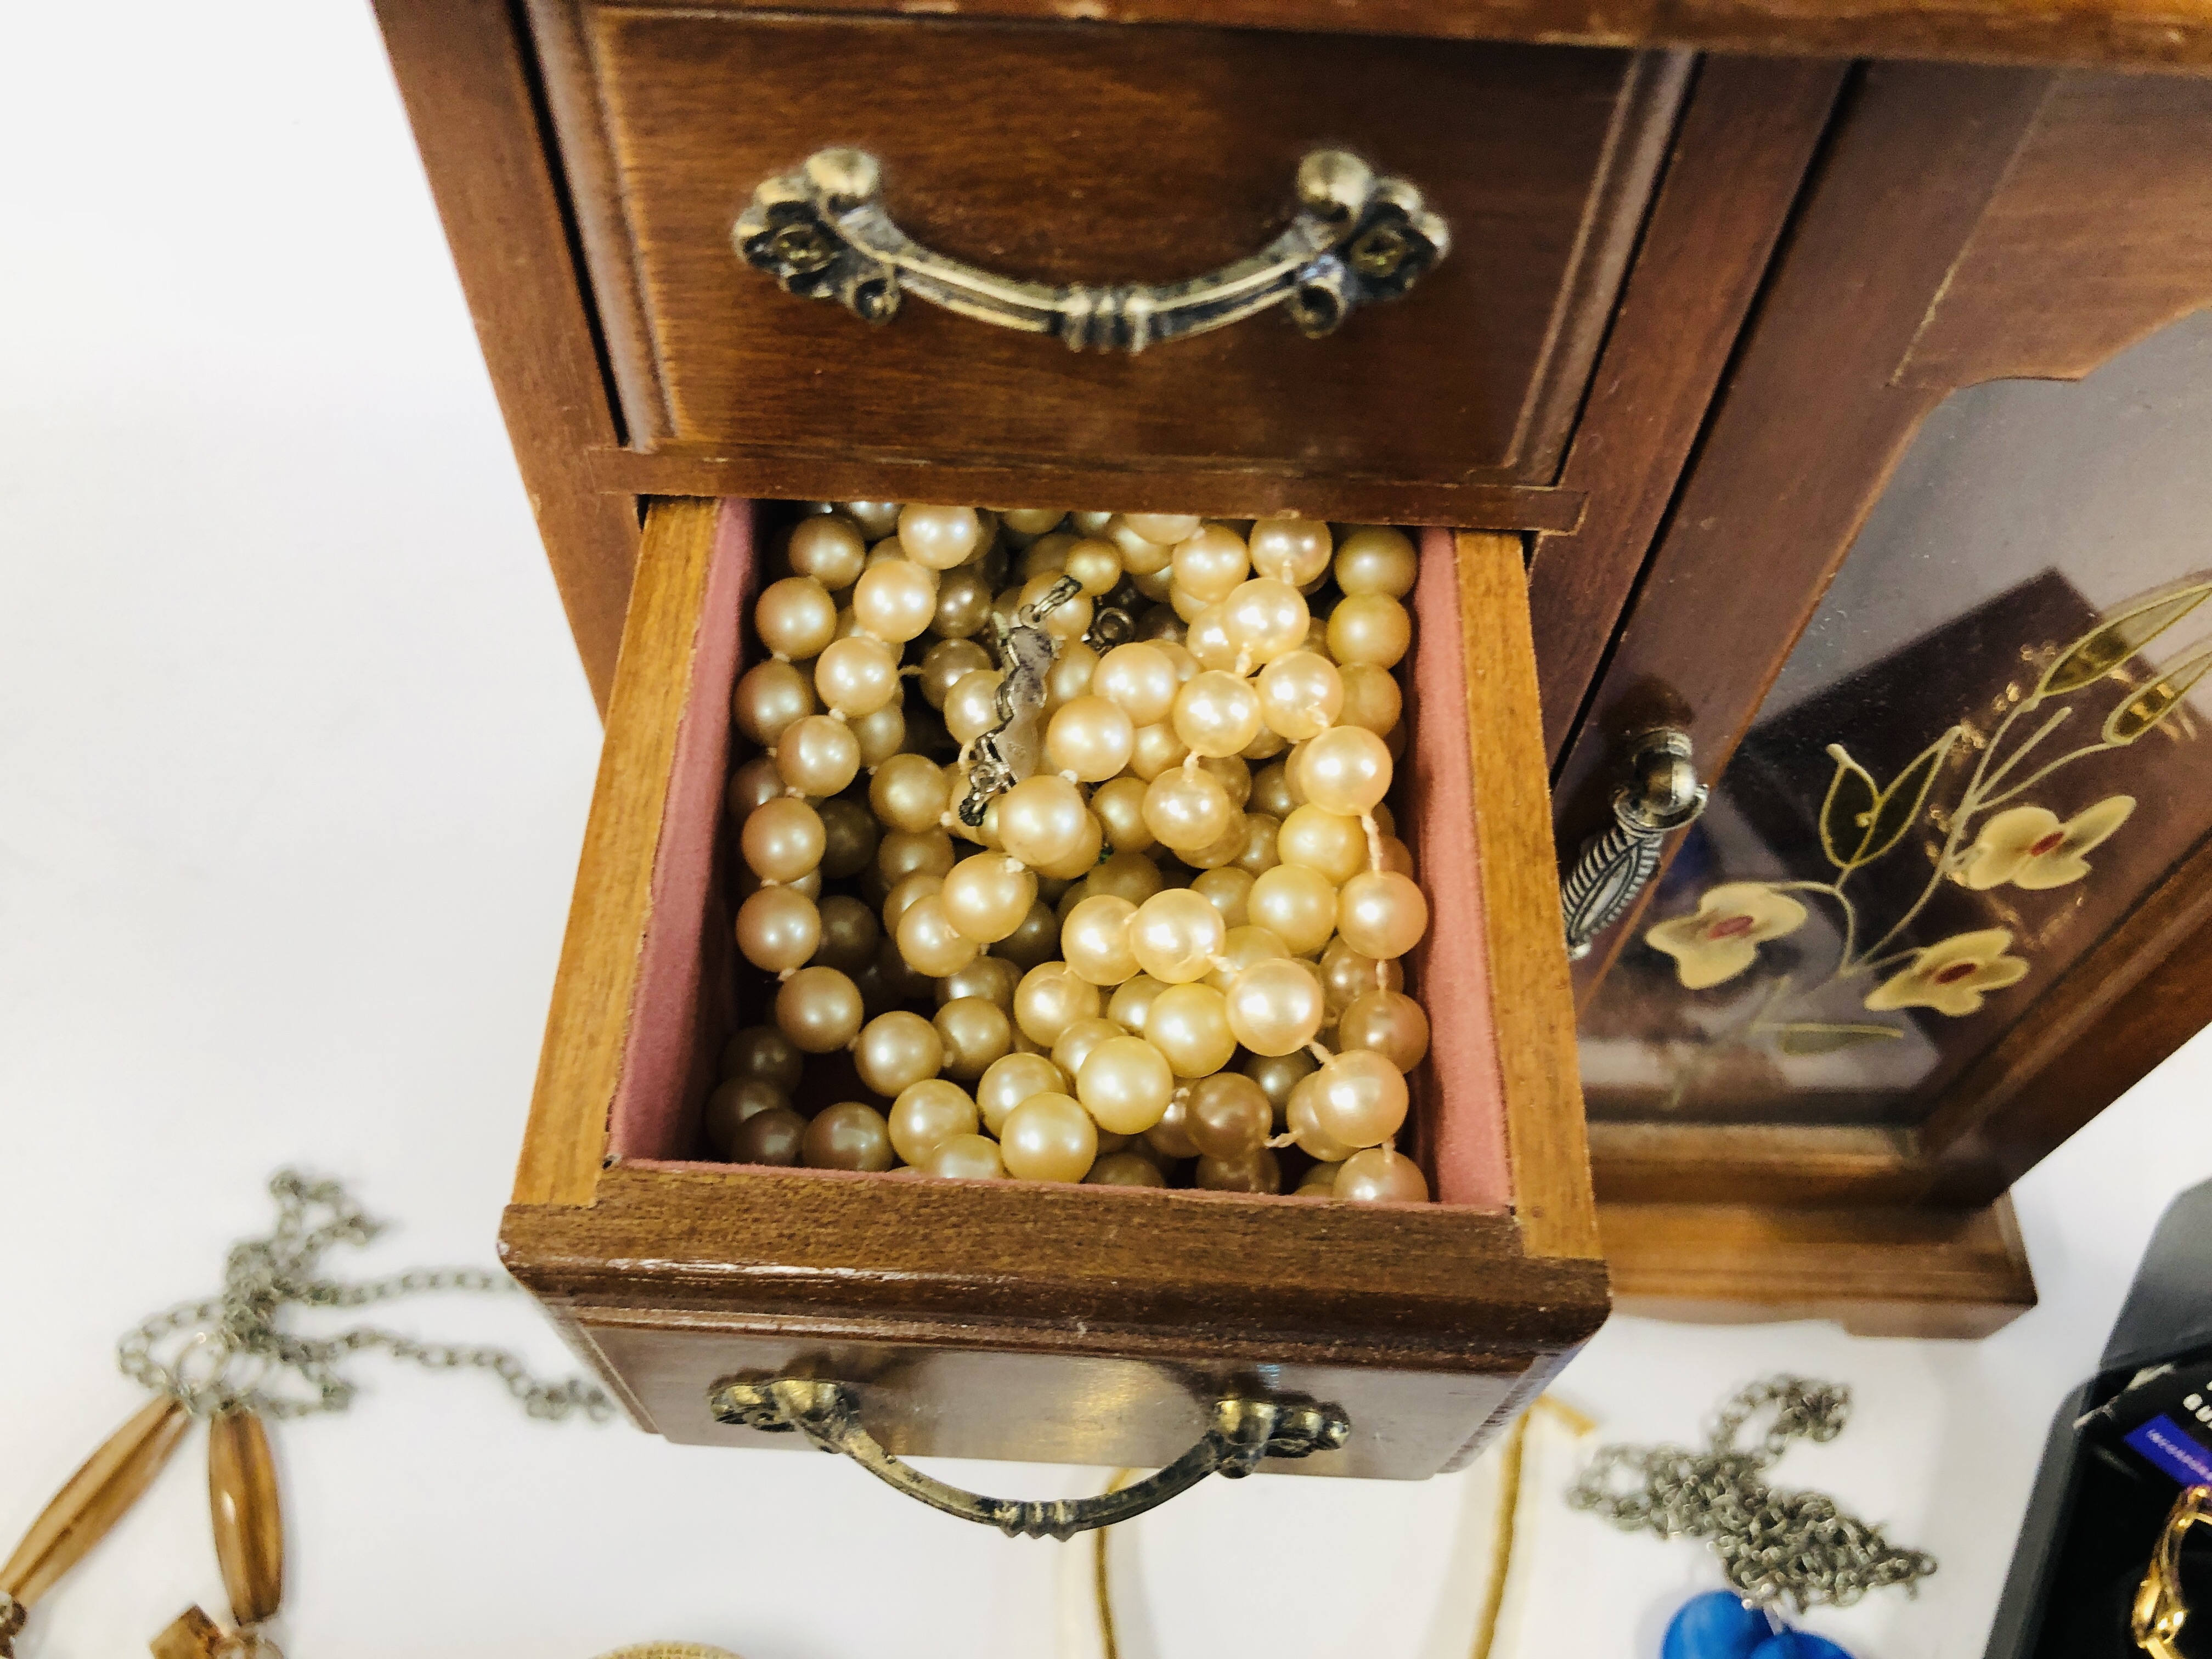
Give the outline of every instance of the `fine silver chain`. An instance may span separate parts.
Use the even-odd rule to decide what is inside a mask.
[[[482,1369],[497,1376],[531,1417],[556,1421],[579,1410],[594,1421],[612,1416],[612,1404],[602,1390],[578,1377],[554,1383],[535,1378],[516,1355],[495,1347],[420,1341],[396,1332],[362,1325],[327,1337],[309,1337],[281,1328],[284,1308],[358,1308],[419,1292],[453,1291],[504,1293],[518,1288],[507,1276],[476,1268],[420,1270],[350,1284],[319,1276],[319,1257],[334,1244],[364,1246],[380,1231],[336,1181],[313,1181],[284,1170],[268,1183],[278,1215],[271,1234],[237,1243],[228,1254],[222,1292],[209,1300],[180,1304],[149,1318],[118,1343],[117,1359],[125,1374],[155,1393],[174,1398],[198,1419],[244,1407],[276,1419],[344,1411],[357,1389],[337,1368],[347,1356],[374,1349],[432,1370]],[[288,1373],[297,1386],[280,1386]]]
[[[1624,1529],[1705,1540],[1719,1558],[1729,1586],[1747,1601],[1768,1608],[1786,1601],[1798,1610],[1822,1603],[1847,1607],[1874,1588],[1899,1583],[1912,1591],[1917,1580],[1937,1570],[1932,1555],[1890,1545],[1880,1528],[1843,1512],[1832,1499],[1819,1492],[1778,1491],[1766,1484],[1763,1473],[1798,1438],[1822,1443],[1837,1437],[1849,1416],[1850,1390],[1843,1386],[1782,1375],[1745,1389],[1723,1409],[1706,1450],[1673,1447],[1603,1446],[1567,1496],[1571,1506],[1596,1513]],[[1771,1409],[1775,1416],[1757,1449],[1738,1449],[1736,1438],[1756,1413]]]

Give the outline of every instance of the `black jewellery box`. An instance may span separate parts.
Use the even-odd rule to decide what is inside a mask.
[[[2212,1482],[2212,1181],[2179,1194],[2162,1215],[2107,1344],[2097,1375],[2070,1395],[2057,1413],[1984,1659],[2142,1659],[2129,1622],[2135,1595],[2176,1498],[2186,1486]],[[2191,1528],[2181,1553],[2181,1584],[2197,1618],[2180,1640],[2185,1651],[2212,1653],[2212,1528]]]

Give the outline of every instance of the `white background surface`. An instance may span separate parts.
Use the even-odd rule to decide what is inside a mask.
[[[57,6],[0,4],[0,1542],[140,1401],[112,1365],[113,1339],[148,1310],[214,1288],[228,1241],[264,1225],[263,1177],[286,1161],[343,1176],[395,1232],[340,1272],[434,1261],[488,1262],[518,1142],[596,756],[598,732],[377,36],[354,0]],[[1054,1547],[1007,1540],[923,1512],[824,1458],[673,1449],[627,1429],[529,1425],[487,1381],[397,1372],[370,1360],[355,1412],[279,1431],[292,1552],[285,1641],[293,1658],[577,1659],[653,1635],[720,1642],[755,1659],[1054,1653]],[[2212,1172],[2201,1039],[2028,1179],[2018,1194],[2044,1304],[1981,1345],[1855,1341],[1824,1327],[1703,1330],[1618,1320],[1569,1370],[1561,1391],[1620,1437],[1684,1437],[1739,1382],[1783,1368],[1850,1382],[1858,1410],[1838,1443],[1791,1455],[1783,1481],[1822,1485],[1944,1564],[1917,1602],[1892,1593],[1813,1621],[1870,1659],[1978,1656],[2051,1408],[2092,1366],[2131,1267],[2166,1194]],[[1468,1539],[1460,1482],[1364,1486],[1279,1479],[1204,1488],[1128,1531],[1124,1651],[1140,1656],[1447,1656],[1463,1651],[1441,1592]],[[221,1610],[196,1442],[117,1534],[44,1606],[21,1651],[46,1659],[130,1654],[193,1598]],[[1620,1535],[1547,1499],[1531,1523],[1546,1659],[1646,1659],[1673,1605],[1718,1579],[1694,1547]],[[549,1366],[565,1361],[520,1302],[395,1310],[408,1328],[522,1340]],[[1091,1474],[953,1465],[953,1475],[1011,1493],[1091,1490]]]

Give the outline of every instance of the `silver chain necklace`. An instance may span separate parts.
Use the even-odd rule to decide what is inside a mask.
[[[1849,1418],[1849,1388],[1783,1375],[1746,1388],[1723,1409],[1706,1450],[1673,1447],[1603,1446],[1567,1496],[1573,1507],[1598,1514],[1624,1529],[1705,1540],[1718,1556],[1729,1586],[1747,1602],[1770,1608],[1786,1602],[1800,1612],[1816,1604],[1850,1605],[1872,1589],[1899,1583],[1909,1589],[1938,1566],[1932,1555],[1890,1545],[1880,1529],[1842,1511],[1832,1499],[1819,1492],[1777,1491],[1762,1476],[1796,1439],[1831,1442]],[[1735,1439],[1755,1414],[1770,1407],[1775,1418],[1757,1449],[1739,1449]]]
[[[228,1254],[222,1292],[209,1300],[180,1304],[148,1318],[118,1344],[118,1361],[125,1374],[156,1394],[176,1399],[195,1419],[243,1409],[282,1419],[346,1410],[357,1388],[337,1369],[347,1355],[374,1349],[432,1370],[480,1368],[499,1377],[531,1417],[556,1421],[579,1410],[595,1421],[612,1416],[613,1406],[603,1390],[577,1377],[553,1383],[534,1378],[519,1357],[497,1347],[426,1342],[367,1325],[316,1339],[281,1328],[284,1308],[357,1308],[418,1292],[452,1291],[509,1293],[518,1289],[506,1276],[478,1269],[416,1270],[378,1279],[349,1284],[319,1276],[319,1258],[333,1244],[366,1245],[380,1230],[335,1181],[314,1181],[285,1170],[269,1182],[279,1213],[270,1236],[239,1242]],[[299,1386],[287,1389],[278,1381],[288,1373]]]

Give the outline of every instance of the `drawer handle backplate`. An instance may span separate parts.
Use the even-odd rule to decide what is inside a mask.
[[[1295,1458],[1343,1446],[1351,1431],[1347,1416],[1337,1407],[1229,1397],[1215,1402],[1206,1433],[1188,1452],[1145,1480],[1099,1496],[1071,1499],[1014,1500],[975,1494],[934,1480],[889,1453],[860,1424],[857,1393],[842,1382],[781,1378],[767,1382],[723,1382],[710,1392],[708,1407],[718,1421],[759,1430],[803,1432],[819,1449],[845,1454],[890,1486],[946,1514],[998,1527],[1006,1534],[1060,1538],[1133,1518],[1216,1473],[1235,1479],[1252,1473],[1262,1458]]]
[[[899,228],[881,205],[881,164],[865,150],[833,149],[817,152],[797,171],[761,183],[732,234],[738,254],[795,295],[836,301],[872,324],[890,321],[906,293],[960,314],[1018,331],[1056,335],[1074,349],[1140,351],[1148,344],[1209,331],[1287,301],[1292,320],[1309,337],[1329,335],[1359,306],[1398,297],[1449,250],[1449,230],[1412,185],[1377,175],[1358,157],[1334,149],[1310,152],[1297,171],[1297,212],[1290,225],[1262,250],[1200,276],[1168,284],[1054,285],[996,275],[924,248]]]

